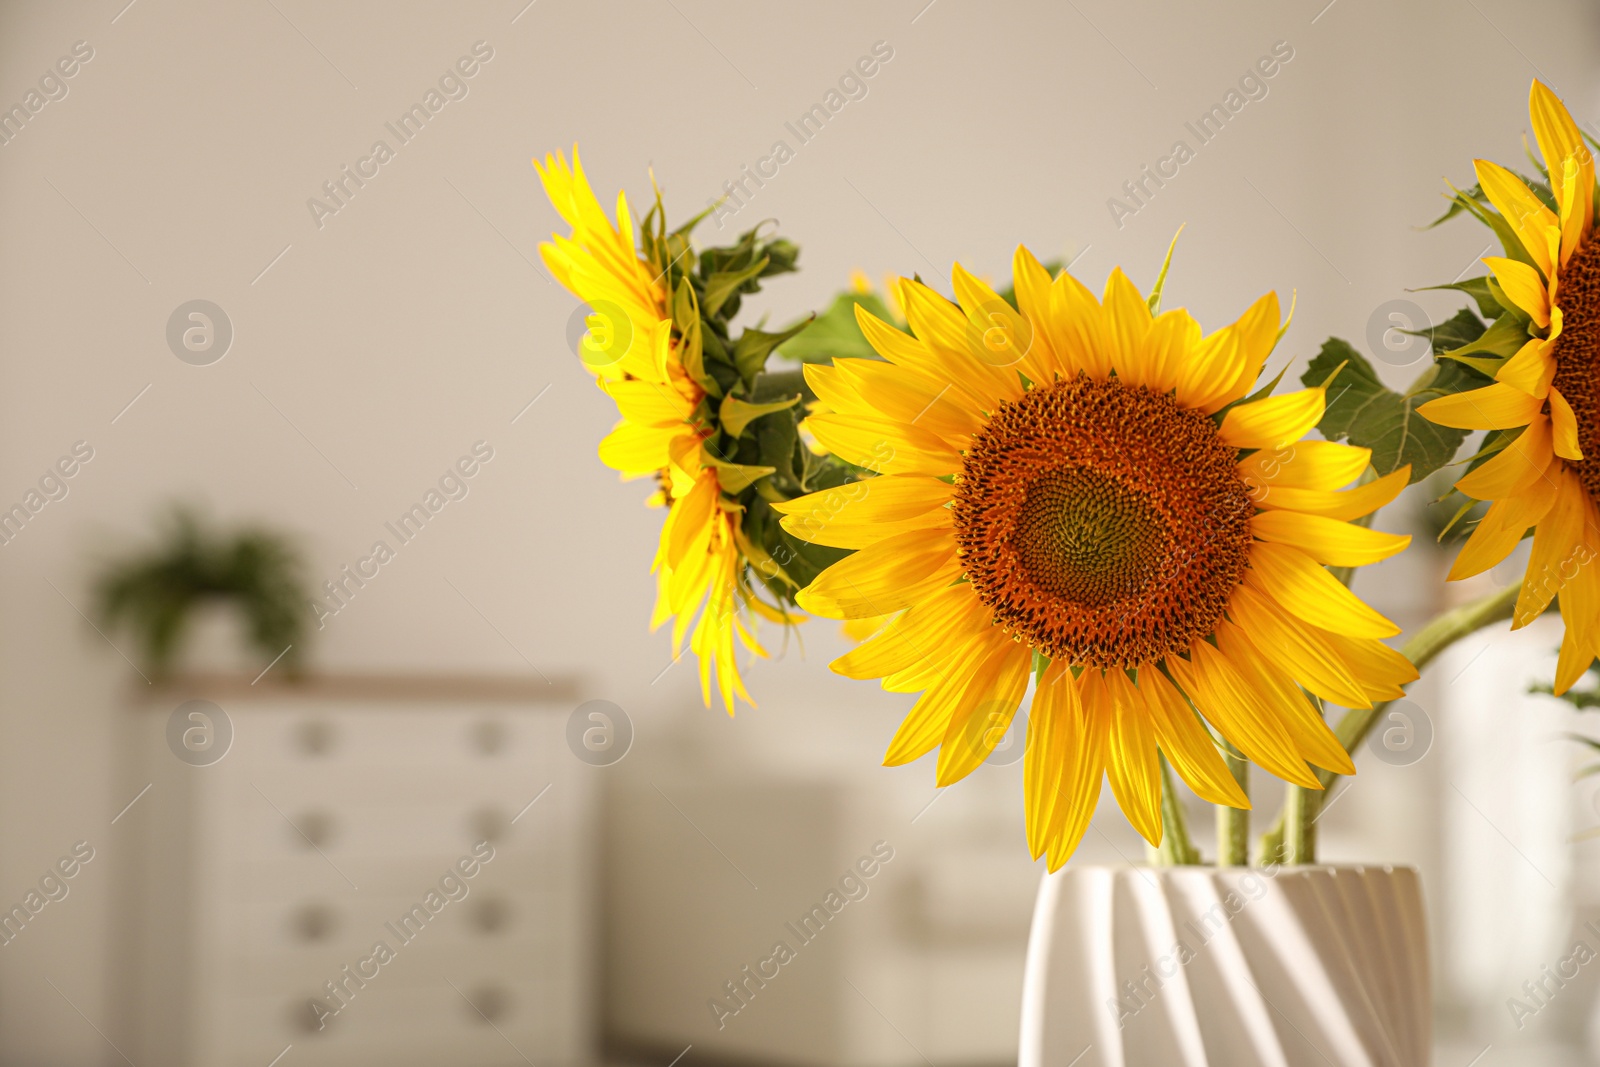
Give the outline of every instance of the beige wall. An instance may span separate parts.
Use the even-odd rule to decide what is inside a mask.
[[[1147,285],[1176,226],[1188,223],[1167,293],[1214,326],[1265,289],[1299,290],[1299,309],[1283,350],[1304,357],[1331,331],[1359,336],[1373,308],[1405,287],[1451,278],[1483,247],[1478,230],[1410,231],[1439,208],[1440,174],[1466,181],[1472,155],[1517,159],[1529,76],[1542,70],[1586,121],[1597,115],[1595,15],[1577,0],[1505,5],[1348,1],[1209,5],[904,2],[783,6],[701,2],[422,4],[99,0],[92,4],[10,3],[0,9],[0,103],[9,106],[80,39],[95,55],[0,153],[0,503],[9,505],[79,439],[95,457],[0,555],[0,900],[9,901],[77,839],[116,850],[115,694],[140,679],[84,622],[86,561],[144,528],[156,504],[181,495],[302,532],[319,580],[355,558],[475,440],[488,440],[496,456],[456,502],[320,635],[319,663],[352,666],[575,670],[641,720],[640,744],[696,695],[682,666],[650,685],[669,658],[665,637],[645,635],[656,515],[641,510],[642,487],[618,487],[593,454],[611,415],[564,342],[574,302],[542,276],[534,247],[555,225],[527,159],[580,140],[595,184],[645,198],[652,164],[678,218],[698,209],[744,164],[753,164],[879,40],[894,56],[735,220],[775,217],[805,248],[803,275],[775,283],[760,303],[781,318],[823,301],[852,267],[947,278],[950,259],[1001,276],[1019,239],[1096,281],[1119,262]],[[112,1016],[108,868],[91,863],[71,893],[0,954],[0,1058],[12,1064],[109,1062],[117,1058],[90,1026]],[[813,670],[751,671],[767,754],[873,765],[898,706],[819,670],[831,639],[816,633]],[[1119,230],[1105,203],[1280,40],[1294,56],[1219,136]],[[479,40],[494,54],[454,100],[337,214],[316,225],[306,203]],[[168,314],[195,297],[221,304],[237,331],[230,353],[212,367],[180,363],[163,339]]]

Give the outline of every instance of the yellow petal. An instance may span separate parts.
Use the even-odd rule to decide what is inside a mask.
[[[1542,401],[1513,386],[1497,382],[1485,387],[1453,394],[1430,401],[1417,408],[1418,413],[1438,425],[1463,429],[1501,429],[1525,426],[1538,415],[1543,405]]]
[[[1447,577],[1451,581],[1460,580],[1488,570],[1506,558],[1516,547],[1529,527],[1541,521],[1555,503],[1558,482],[1547,474],[1532,480],[1519,493],[1496,500],[1479,522],[1458,556]]]
[[[1180,368],[1176,388],[1180,404],[1210,413],[1220,408],[1226,395],[1243,372],[1246,356],[1238,326],[1230,325],[1193,344]]]
[[[1110,374],[1115,349],[1106,320],[1106,313],[1092,293],[1075,278],[1064,271],[1052,283],[1050,295],[1049,332],[1053,348],[1069,369],[1080,368],[1094,380],[1105,380]]]
[[[1057,871],[1076,849],[1096,809],[1106,765],[1110,723],[1106,718],[1087,714],[1070,671],[1063,671],[1058,685],[1071,688],[1072,692],[1054,696],[1045,691],[1045,697],[1065,720],[1068,727],[1060,732],[1058,745],[1048,756],[1063,765],[1057,793],[1050,806],[1049,820],[1045,831],[1048,870]]]
[[[972,680],[972,672],[1002,641],[1010,641],[999,633],[983,633],[951,648],[942,670],[912,707],[891,741],[883,761],[884,766],[899,766],[916,760],[934,749],[944,737],[952,718]]]
[[[1410,542],[1410,536],[1387,533],[1320,516],[1290,511],[1273,510],[1260,512],[1251,521],[1252,534],[1260,540],[1288,545],[1298,548],[1320,563],[1331,566],[1363,566],[1386,559],[1403,550]]]
[[[1540,201],[1522,180],[1504,167],[1487,160],[1475,160],[1474,164],[1481,188],[1521,242],[1535,265],[1547,279],[1553,276],[1553,264],[1550,253],[1550,236],[1559,232],[1559,222],[1555,215]]]
[[[1046,325],[1049,316],[1051,279],[1049,272],[1025,246],[1019,245],[1013,256],[1013,283],[1019,310],[1030,322],[1032,329],[1032,346],[1022,364],[1023,371],[1034,382],[1047,385],[1054,381],[1057,374],[1067,375],[1077,368],[1067,368],[1054,349],[1053,332]]]
[[[1525,488],[1533,479],[1543,476],[1553,460],[1551,424],[1548,417],[1540,415],[1531,422],[1526,431],[1513,440],[1493,456],[1456,483],[1456,488],[1475,499],[1488,500],[1509,496]]]
[[[884,678],[921,663],[938,664],[953,645],[981,632],[990,625],[990,614],[977,598],[970,583],[961,583],[939,591],[900,614],[879,632],[830,664],[830,669],[843,676],[857,679]]]
[[[970,337],[969,347],[974,348],[982,361],[992,367],[1021,369],[1033,347],[1033,331],[1029,320],[1002,298],[990,287],[972,275],[958,263],[952,267],[952,283],[958,303],[968,320]]]
[[[1341,491],[1262,485],[1253,488],[1252,498],[1257,507],[1293,511],[1346,521],[1360,518],[1392,502],[1409,485],[1410,469],[1409,464],[1371,482]]]
[[[1528,313],[1535,323],[1541,328],[1548,327],[1550,320],[1550,296],[1543,276],[1527,263],[1502,257],[1489,256],[1481,260],[1491,269],[1506,295],[1514,303]]]
[[[1496,380],[1514,387],[1534,397],[1542,398],[1547,395],[1556,371],[1556,362],[1550,350],[1552,346],[1548,340],[1531,338],[1495,373]]]
[[[879,474],[913,474],[946,475],[960,471],[962,463],[960,453],[935,434],[915,426],[880,417],[853,415],[819,414],[808,418],[805,423],[818,441],[831,452],[850,462]]]
[[[599,457],[605,465],[622,473],[625,478],[639,477],[655,473],[666,467],[670,460],[670,446],[675,436],[682,432],[681,428],[670,430],[624,421],[601,441],[598,451]]]
[[[1198,796],[1212,803],[1247,809],[1251,806],[1248,799],[1229,770],[1213,740],[1185,699],[1155,665],[1147,664],[1139,668],[1137,685],[1149,714],[1157,742],[1178,775]]]
[[[1145,385],[1163,394],[1176,388],[1180,371],[1192,350],[1200,341],[1201,332],[1199,324],[1184,309],[1174,309],[1157,316],[1146,333],[1142,347],[1136,357],[1128,362],[1126,370],[1119,368],[1119,375],[1131,384]]]
[[[1536,79],[1530,89],[1529,107],[1531,120],[1550,179],[1552,192],[1559,205],[1570,189],[1578,234],[1587,234],[1593,219],[1593,196],[1595,173],[1593,157],[1566,108],[1550,89]],[[1564,241],[1562,260],[1563,265],[1571,251]],[[1568,162],[1573,163],[1573,174],[1569,177],[1566,172]]]
[[[1219,405],[1247,395],[1260,376],[1280,334],[1280,305],[1276,292],[1269,292],[1256,301],[1235,324],[1244,358],[1243,368],[1231,387],[1215,400]]]
[[[1534,621],[1549,605],[1554,596],[1574,577],[1587,560],[1585,530],[1588,496],[1577,474],[1569,468],[1563,467],[1554,472],[1557,487],[1555,500],[1547,514],[1536,526],[1529,562],[1513,615],[1512,629],[1518,629]]]
[[[1004,736],[1026,690],[1032,655],[1030,646],[1007,639],[999,642],[973,673],[972,681],[951,716],[951,721],[941,742],[936,771],[936,783],[941,789],[963,779],[985,760]]]
[[[1354,775],[1356,770],[1348,754],[1326,723],[1319,710],[1308,701],[1293,679],[1276,670],[1238,626],[1223,621],[1216,630],[1217,647],[1245,681],[1251,694],[1263,703],[1269,712],[1286,730],[1300,758],[1314,765],[1339,774]]]
[[[1570,404],[1557,388],[1551,387],[1548,397],[1553,434],[1553,447],[1556,455],[1573,462],[1581,461],[1584,457],[1581,449],[1576,419]]]
[[[885,614],[907,608],[953,581],[960,572],[960,563],[955,555],[956,543],[949,529],[938,529],[901,534],[858,551],[825,569],[797,598],[801,606],[812,613],[833,618],[855,618]]]
[[[1354,638],[1326,631],[1319,631],[1317,636],[1335,648],[1354,676],[1359,679],[1368,698],[1373,701],[1397,699],[1405,694],[1403,686],[1419,678],[1417,670],[1402,654],[1378,640],[1363,638]]]
[[[1321,636],[1321,632],[1283,612],[1272,600],[1248,585],[1242,585],[1235,590],[1228,607],[1229,614],[1270,662],[1316,695],[1346,708],[1370,708],[1362,686],[1337,650]]]
[[[1084,702],[1092,714],[1107,714],[1111,721],[1107,775],[1118,803],[1134,828],[1152,846],[1159,847],[1162,838],[1161,799],[1162,789],[1156,741],[1148,713],[1137,689],[1129,681],[1124,671],[1116,669],[1104,674],[1092,668],[1085,671],[1081,680]]]
[[[1246,485],[1331,490],[1341,489],[1361,476],[1370,464],[1370,449],[1321,440],[1301,440],[1279,448],[1263,449],[1252,453],[1239,462],[1238,470]]]
[[[1351,636],[1368,637],[1387,637],[1400,632],[1400,628],[1367,605],[1306,554],[1290,546],[1258,542],[1252,545],[1246,580],[1291,614],[1314,625]]]
[[[1102,301],[1110,346],[1112,366],[1120,375],[1125,368],[1131,368],[1137,359],[1152,324],[1152,318],[1148,303],[1118,266],[1108,277]]]
[[[1225,443],[1241,449],[1275,449],[1297,441],[1317,425],[1325,410],[1325,391],[1321,388],[1309,388],[1236,406],[1228,410],[1219,431],[1219,436]]]
[[[1071,790],[1063,781],[1077,754],[1072,746],[1080,746],[1084,737],[1082,709],[1077,686],[1064,660],[1056,660],[1040,680],[1029,714],[1024,767],[1024,790],[1026,833],[1031,856],[1037,859],[1048,846],[1048,831],[1053,806],[1060,794]],[[1096,767],[1092,773],[1097,793],[1102,768]]]
[[[1251,760],[1284,780],[1312,788],[1319,788],[1319,781],[1298,755],[1285,727],[1273,717],[1227,658],[1202,639],[1192,647],[1188,662],[1177,656],[1167,658],[1166,664],[1200,713],[1232,744]]]
[[[899,291],[912,330],[940,359],[948,373],[944,377],[968,390],[987,407],[1020,397],[1023,389],[1014,363],[1017,353],[1009,351],[1000,354],[1012,362],[1005,366],[984,343],[981,335],[960,308],[920,282],[902,278]]]

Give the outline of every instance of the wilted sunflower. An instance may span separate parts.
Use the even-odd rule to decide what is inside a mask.
[[[832,665],[849,678],[882,678],[886,690],[922,693],[888,748],[885,764],[902,765],[938,748],[937,783],[945,787],[974,770],[1002,736],[1024,695],[1032,666],[1044,667],[1030,715],[1025,772],[1027,837],[1053,871],[1073,852],[1097,803],[1103,774],[1134,827],[1154,845],[1162,836],[1158,749],[1203,799],[1238,807],[1249,806],[1195,710],[1250,759],[1292,783],[1317,788],[1311,765],[1353,774],[1349,757],[1300,686],[1349,708],[1396,696],[1415,670],[1379,640],[1398,631],[1323,568],[1373,563],[1401,551],[1409,539],[1349,524],[1393,499],[1407,483],[1408,469],[1340,493],[1368,467],[1369,450],[1303,438],[1325,410],[1321,387],[1245,401],[1279,335],[1279,301],[1269,292],[1232,325],[1206,337],[1183,309],[1154,315],[1162,282],[1148,302],[1119,269],[1111,274],[1102,302],[1069,274],[1051,275],[1024,247],[1014,260],[1015,308],[957,265],[952,273],[958,307],[918,282],[901,279],[899,294],[913,337],[862,311],[861,326],[882,358],[806,368],[813,388],[832,411],[807,420],[818,440],[847,461],[878,467],[882,476],[779,506],[791,533],[857,551],[810,583],[798,602],[817,615],[845,618],[900,612],[885,630]]]
[[[699,659],[702,694],[709,705],[714,667],[718,692],[731,715],[736,697],[752,703],[736,668],[736,642],[758,656],[767,655],[747,623],[752,615],[788,624],[800,619],[789,607],[800,585],[839,553],[817,553],[783,535],[767,503],[855,476],[835,460],[802,457],[793,410],[802,398],[800,375],[764,375],[768,354],[806,327],[808,319],[775,334],[746,328],[736,340],[727,328],[744,294],[758,292],[760,279],[793,270],[798,251],[791,243],[749,231],[733,246],[693,253],[688,236],[698,218],[668,233],[660,196],[636,232],[625,194],[618,193],[615,224],[599,204],[574,149],[571,167],[560,152],[534,163],[549,199],[573,231],[539,247],[552,275],[590,308],[579,353],[601,387],[616,403],[622,419],[599,446],[600,459],[627,479],[653,477],[658,487],[648,503],[669,508],[653,564],[659,587],[651,627],[673,620],[673,651],[678,656],[693,623],[689,646]],[[768,591],[772,604],[755,595],[757,583]],[[768,425],[772,416],[788,420],[787,427]]]
[[[1493,384],[1434,400],[1418,409],[1429,420],[1451,428],[1494,430],[1483,454],[1493,454],[1455,484],[1467,496],[1493,502],[1453,564],[1449,579],[1467,578],[1495,566],[1513,551],[1531,526],[1534,530],[1532,552],[1512,619],[1515,629],[1537,618],[1557,595],[1565,627],[1554,689],[1566,692],[1600,652],[1600,574],[1590,563],[1600,551],[1600,354],[1600,242],[1593,241],[1597,179],[1592,155],[1565,107],[1545,85],[1533,81],[1529,109],[1548,185],[1533,184],[1491,161],[1475,160],[1479,188],[1456,196],[1456,203],[1491,226],[1502,240],[1506,257],[1485,257],[1495,281],[1481,280],[1491,299],[1479,302],[1496,319],[1481,338],[1457,353],[1496,379]],[[1499,213],[1494,215],[1478,201],[1481,196]]]

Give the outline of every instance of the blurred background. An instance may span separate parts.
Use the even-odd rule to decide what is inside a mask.
[[[755,7],[704,0],[378,3],[12,0],[0,16],[0,509],[0,843],[0,1062],[7,1065],[412,1063],[989,1065],[1014,1062],[1025,937],[1040,873],[1021,840],[1020,764],[1003,758],[942,793],[928,765],[877,766],[908,700],[823,669],[846,644],[831,623],[813,622],[745,674],[759,707],[732,718],[701,706],[694,668],[647,628],[659,513],[595,459],[615,413],[574,354],[578,305],[543,272],[535,246],[558,226],[528,160],[577,141],[603,203],[619,188],[646,204],[652,167],[675,221],[699,211],[783,141],[793,154],[707,241],[771,218],[803,248],[800,274],[772,281],[749,313],[784,321],[827,302],[854,270],[948,280],[951,261],[1003,280],[1018,241],[1097,286],[1115,264],[1147,288],[1175,229],[1186,224],[1165,297],[1215,328],[1269,289],[1298,294],[1294,321],[1274,361],[1302,364],[1332,332],[1366,349],[1392,386],[1410,381],[1427,352],[1390,330],[1452,315],[1455,295],[1405,291],[1472,273],[1487,233],[1465,222],[1422,233],[1476,157],[1520,159],[1530,78],[1547,80],[1591,132],[1600,113],[1600,14],[1579,0],[1163,4],[894,2]],[[1558,632],[1546,624],[1469,640],[1431,669],[1320,822],[1325,860],[1417,864],[1429,891],[1441,1066],[1600,1063],[1600,964],[1556,985],[1545,976],[1600,942],[1595,780],[1574,782],[1585,716],[1526,689],[1551,675]],[[1416,552],[1362,572],[1356,589],[1408,627],[1482,587],[1440,591],[1447,557],[1420,536]],[[1108,800],[1074,864],[1138,861],[1143,847]],[[165,675],[153,675],[143,641],[174,603],[202,605]],[[315,602],[284,621],[273,596],[294,558]],[[99,612],[113,571],[142,622],[106,627]],[[1189,127],[1237,89],[1245,103],[1203,142]],[[1418,488],[1379,521],[1425,534]],[[1181,140],[1193,155],[1159,186],[1144,177]],[[793,950],[773,980],[749,979],[781,940]],[[821,103],[831,118],[803,140],[790,126]],[[203,533],[185,543],[168,512],[190,507]],[[867,55],[881,59],[872,78],[840,82]],[[826,929],[802,923],[833,892]],[[1274,76],[1241,83],[1269,55]]]

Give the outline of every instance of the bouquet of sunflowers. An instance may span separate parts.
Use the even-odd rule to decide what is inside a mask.
[[[1018,247],[1004,293],[955,264],[948,297],[916,278],[897,280],[884,301],[862,290],[844,295],[823,315],[775,332],[730,326],[743,297],[796,265],[796,246],[753,229],[732,246],[694,251],[691,222],[669,232],[660,198],[638,224],[620,196],[614,221],[598,203],[576,158],[548,157],[538,171],[571,233],[542,247],[547,266],[592,311],[582,356],[623,416],[599,454],[625,477],[652,477],[666,516],[653,568],[660,586],[653,625],[672,620],[675,650],[688,634],[708,704],[714,685],[728,711],[748,695],[736,669],[737,645],[762,656],[755,621],[792,624],[804,613],[851,622],[866,639],[831,665],[839,674],[920,695],[890,744],[884,763],[902,765],[936,751],[936,783],[959,782],[988,756],[1031,690],[1024,777],[1027,847],[1057,870],[1080,843],[1106,779],[1124,814],[1166,865],[1200,862],[1184,820],[1178,781],[1218,808],[1217,864],[1249,864],[1250,764],[1290,783],[1284,808],[1259,842],[1256,862],[1312,863],[1320,795],[1336,776],[1355,773],[1351,753],[1424,666],[1462,636],[1505,619],[1520,628],[1558,602],[1565,628],[1554,692],[1567,691],[1600,653],[1600,578],[1588,564],[1600,550],[1600,354],[1600,252],[1593,251],[1596,181],[1591,151],[1559,100],[1536,81],[1530,111],[1542,158],[1528,176],[1479,160],[1476,186],[1452,192],[1449,217],[1468,213],[1491,228],[1504,246],[1484,276],[1452,283],[1472,304],[1428,334],[1436,357],[1404,393],[1387,389],[1355,347],[1329,338],[1293,389],[1265,371],[1287,324],[1274,292],[1209,334],[1186,310],[1162,307],[1171,251],[1147,294],[1117,268],[1099,293]],[[1403,552],[1410,538],[1373,529],[1373,515],[1408,487],[1453,463],[1462,467],[1455,524],[1472,526],[1449,578],[1474,576],[1503,561],[1532,530],[1532,558],[1523,582],[1440,615],[1395,649],[1399,628],[1349,590],[1353,570]],[[803,369],[767,369],[780,345]]]

